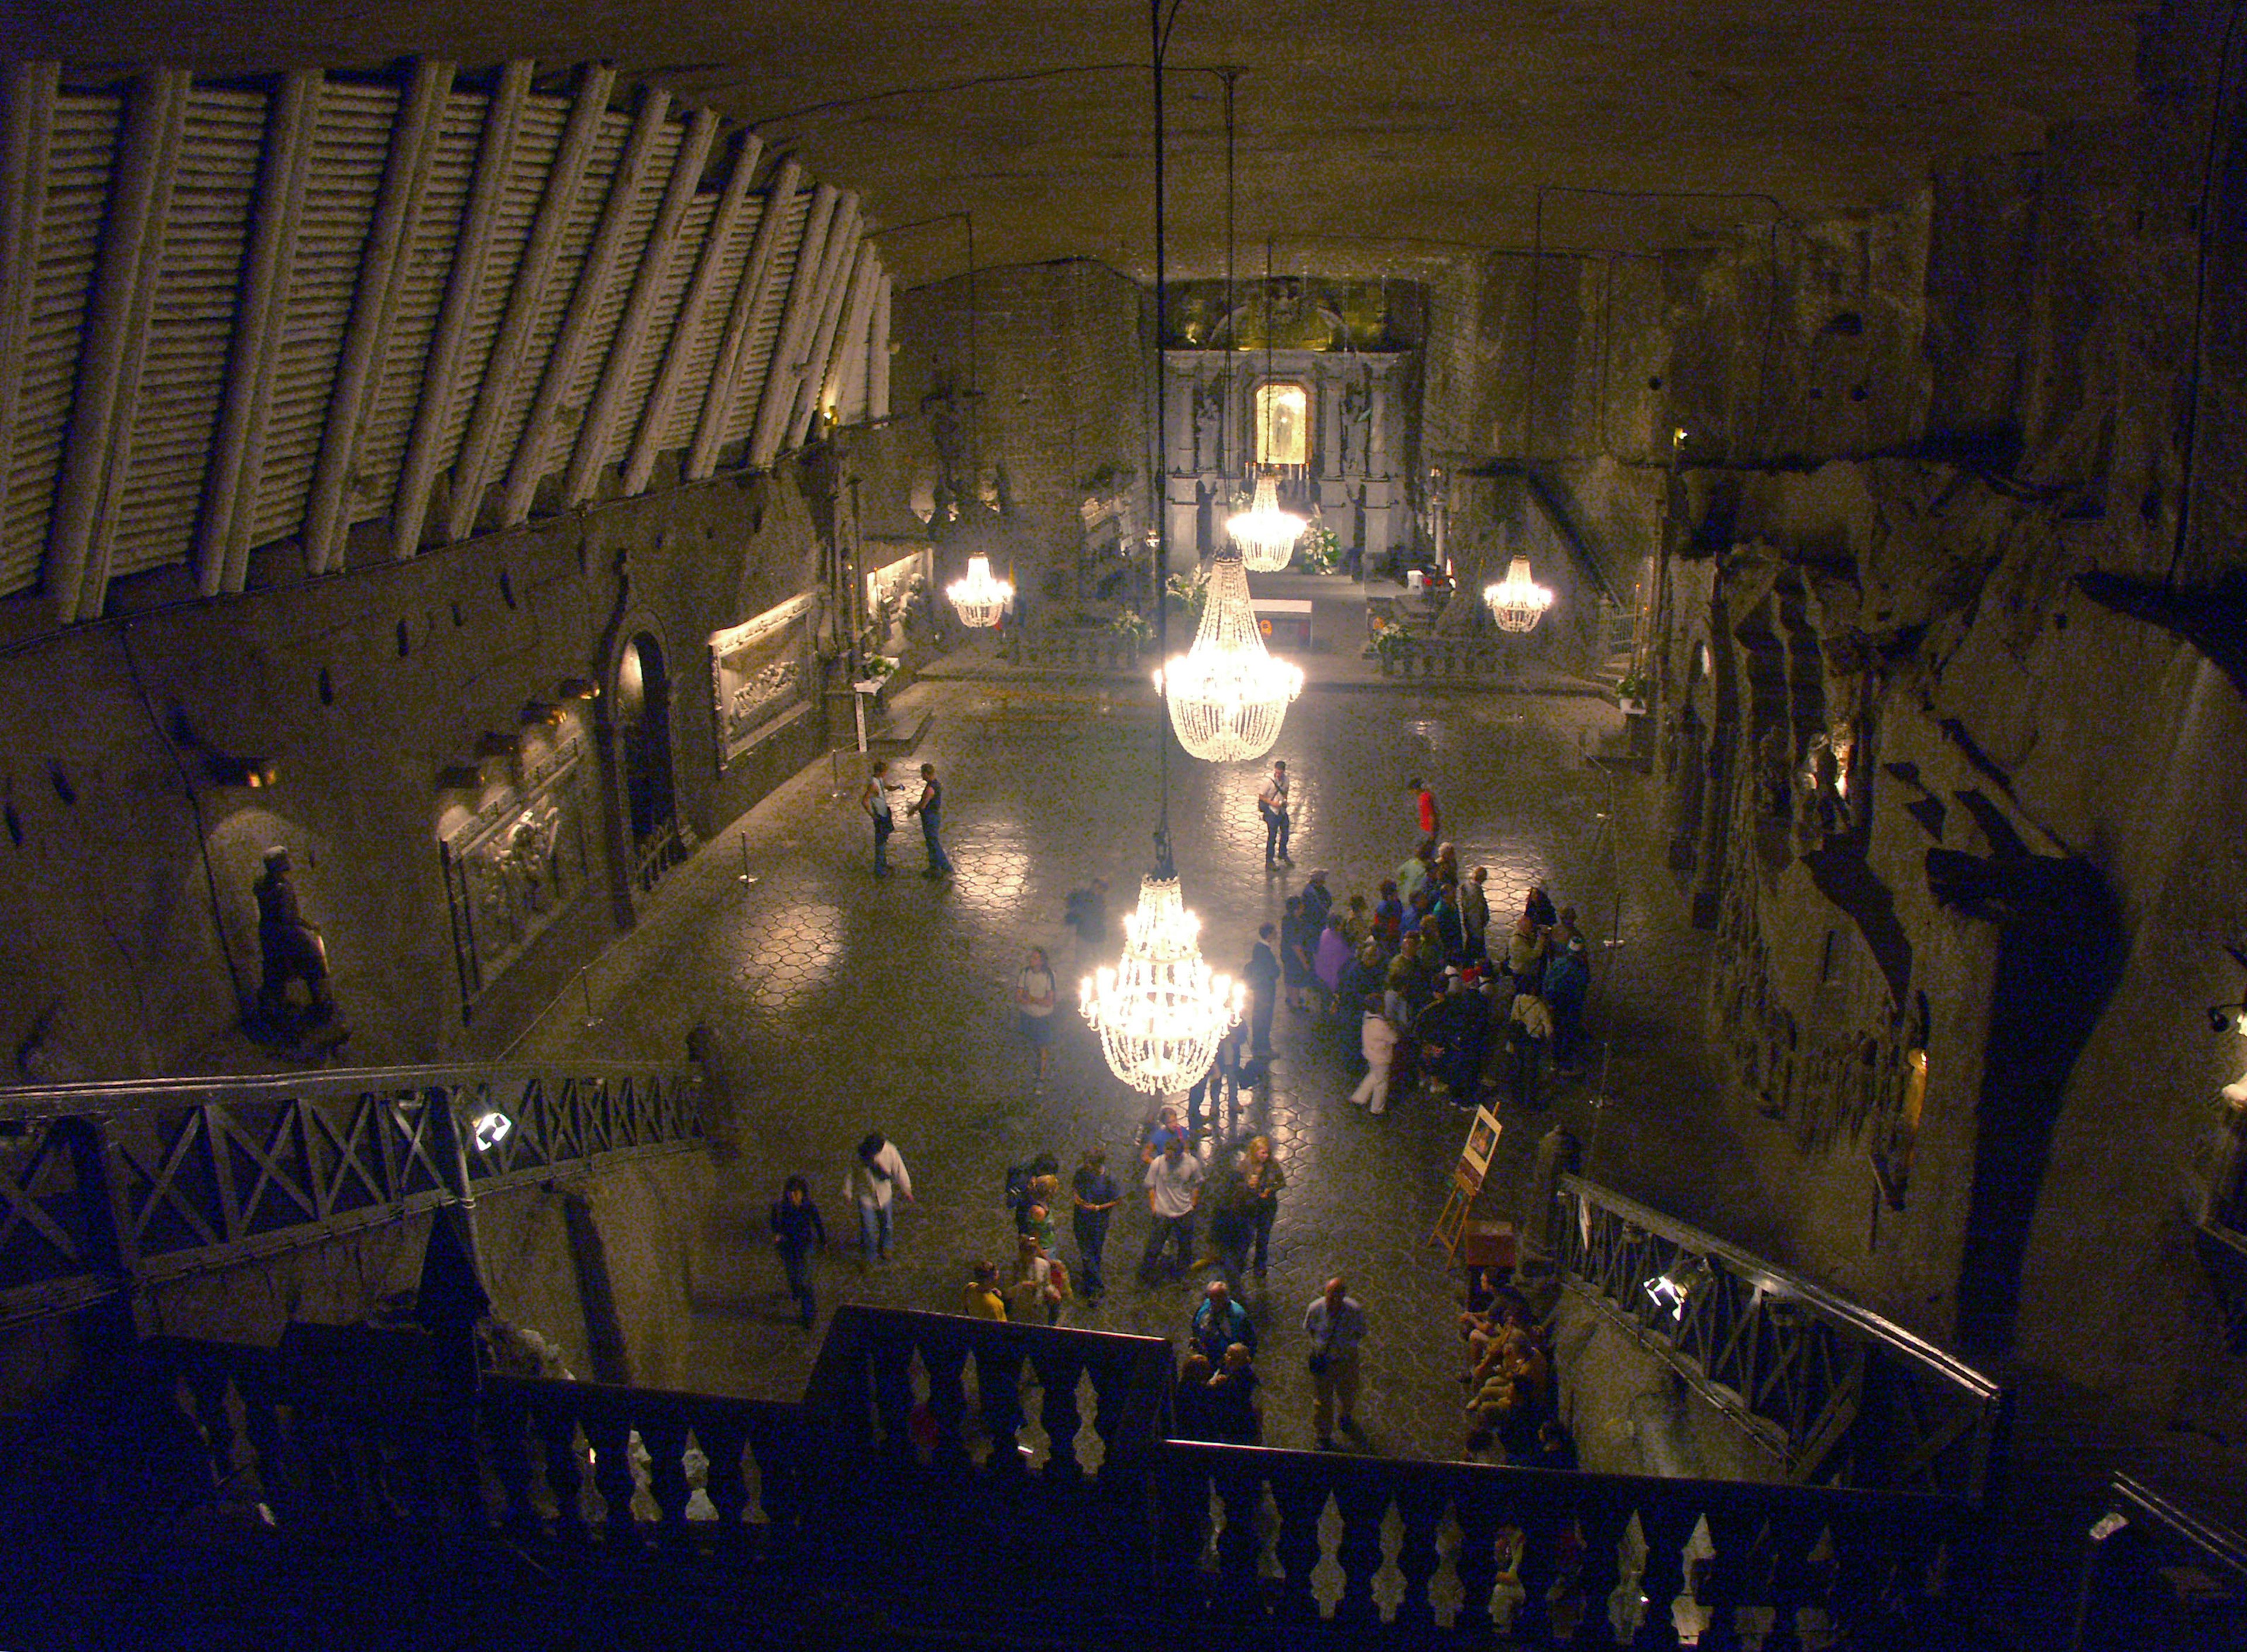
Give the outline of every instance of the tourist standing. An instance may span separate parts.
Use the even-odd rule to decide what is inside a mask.
[[[1250,1208],[1254,1242],[1253,1273],[1259,1282],[1266,1278],[1268,1265],[1270,1236],[1276,1219],[1279,1191],[1287,1184],[1285,1170],[1274,1156],[1267,1136],[1253,1136],[1241,1154],[1238,1173],[1240,1184],[1253,1198]]]
[[[1419,837],[1428,842],[1431,849],[1439,834],[1440,816],[1436,798],[1431,789],[1417,777],[1409,781],[1408,785],[1414,796],[1414,814]]]
[[[800,1325],[808,1329],[814,1322],[816,1305],[807,1267],[809,1252],[815,1244],[823,1251],[827,1239],[820,1213],[809,1197],[808,1181],[801,1175],[790,1175],[784,1184],[782,1198],[770,1207],[769,1224],[773,1243],[782,1257],[790,1294],[796,1303]]]
[[[1384,1011],[1384,1002],[1380,995],[1369,994],[1365,998],[1361,1025],[1362,1048],[1369,1070],[1350,1097],[1353,1105],[1367,1107],[1370,1114],[1378,1115],[1385,1111],[1393,1056],[1397,1042],[1397,1031]]]
[[[1281,950],[1287,1006],[1298,1012],[1309,1008],[1308,992],[1315,980],[1314,953],[1319,932],[1305,913],[1301,896],[1288,896],[1281,925]]]
[[[889,793],[903,789],[902,784],[887,780],[888,761],[878,759],[871,763],[870,776],[861,793],[858,803],[872,822],[874,838],[873,875],[882,877],[891,875],[886,858],[886,843],[896,828]]]
[[[1185,1153],[1184,1139],[1174,1136],[1168,1141],[1162,1154],[1150,1164],[1144,1181],[1151,1221],[1151,1232],[1139,1268],[1142,1281],[1152,1282],[1159,1271],[1176,1277],[1192,1265],[1196,1214],[1205,1171],[1200,1160]],[[1165,1264],[1164,1250],[1175,1244],[1175,1259]]]
[[[1259,1383],[1249,1346],[1236,1341],[1226,1349],[1220,1365],[1206,1383],[1206,1408],[1204,1416],[1210,1437],[1221,1442],[1246,1445],[1257,1444],[1260,1437],[1260,1418],[1254,1397]]]
[[[1084,1296],[1089,1302],[1104,1294],[1104,1245],[1113,1212],[1120,1200],[1120,1191],[1104,1169],[1105,1150],[1096,1146],[1086,1151],[1072,1179],[1073,1230],[1079,1251]]]
[[[857,1144],[857,1159],[843,1184],[844,1198],[856,1203],[859,1215],[862,1243],[861,1265],[865,1267],[875,1259],[889,1259],[894,1232],[894,1199],[898,1197],[914,1202],[909,1171],[897,1149],[878,1132],[871,1132]]]
[[[1558,921],[1558,915],[1543,882],[1537,882],[1531,885],[1525,900],[1525,911],[1540,937]]]
[[[963,1310],[967,1317],[1001,1321],[1007,1321],[1007,1313],[1004,1298],[1000,1289],[997,1271],[994,1265],[987,1261],[979,1261],[973,1265],[970,1279],[964,1290]]]
[[[1282,970],[1276,949],[1279,932],[1275,925],[1267,922],[1260,926],[1257,939],[1243,972],[1250,1000],[1250,1059],[1260,1063],[1272,1055],[1271,1028]]]
[[[1521,983],[1511,1007],[1506,1044],[1511,1060],[1510,1094],[1514,1107],[1533,1111],[1540,1106],[1538,1095],[1540,1069],[1545,1050],[1553,1035],[1553,1021],[1547,1006],[1542,1001],[1538,983],[1529,980]]]
[[[1259,809],[1267,829],[1266,864],[1267,870],[1294,864],[1287,854],[1291,825],[1288,780],[1285,761],[1274,761],[1269,777],[1259,795]]]
[[[1588,959],[1583,943],[1566,918],[1555,925],[1550,936],[1551,953],[1545,968],[1544,995],[1553,1024],[1551,1055],[1556,1069],[1574,1067],[1589,983]]]
[[[1042,1082],[1047,1072],[1053,1035],[1053,1019],[1056,1000],[1055,982],[1042,947],[1031,947],[1024,967],[1018,973],[1015,997],[1022,1034],[1036,1052],[1035,1082]]]
[[[1253,1354],[1256,1344],[1256,1330],[1245,1308],[1232,1300],[1229,1289],[1223,1280],[1211,1280],[1205,1288],[1204,1300],[1197,1307],[1191,1322],[1191,1346],[1211,1360],[1212,1366],[1221,1365],[1226,1349],[1236,1343],[1246,1346]]]
[[[940,842],[942,788],[933,763],[923,763],[919,769],[923,786],[919,798],[909,807],[908,813],[919,816],[928,864],[922,876],[932,880],[953,875],[953,868]]]
[[[1460,889],[1460,911],[1465,936],[1467,959],[1472,961],[1486,956],[1486,934],[1490,914],[1485,886],[1488,876],[1486,867],[1476,866]]]
[[[1347,1294],[1345,1280],[1337,1277],[1328,1280],[1322,1294],[1307,1309],[1303,1328],[1309,1344],[1308,1368],[1313,1379],[1315,1399],[1314,1420],[1319,1450],[1334,1450],[1334,1428],[1353,1434],[1358,1432],[1354,1413],[1360,1389],[1360,1349],[1367,1328],[1363,1306]]]

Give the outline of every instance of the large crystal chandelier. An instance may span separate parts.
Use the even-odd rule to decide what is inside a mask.
[[[1228,761],[1260,757],[1274,744],[1288,704],[1301,693],[1305,675],[1300,667],[1268,654],[1253,612],[1242,557],[1221,554],[1212,565],[1206,601],[1194,640],[1185,656],[1171,658],[1154,676],[1179,741],[1190,754],[1206,761]]]
[[[1010,582],[996,579],[992,574],[987,556],[970,556],[967,575],[946,589],[962,624],[973,629],[994,626],[1015,594]]]
[[[1513,557],[1505,579],[1485,586],[1484,596],[1497,625],[1506,631],[1526,632],[1533,629],[1554,601],[1554,592],[1533,583],[1530,560],[1522,555]]]
[[[1101,967],[1081,985],[1082,1014],[1099,1034],[1107,1062],[1124,1084],[1157,1095],[1186,1089],[1206,1074],[1223,1035],[1240,1019],[1244,995],[1242,984],[1212,972],[1198,949],[1199,918],[1185,907],[1164,837],[1155,870],[1144,880],[1137,911],[1125,918],[1126,941],[1118,965]]]
[[[1260,572],[1281,571],[1290,563],[1296,542],[1307,526],[1307,519],[1279,506],[1274,477],[1267,472],[1259,476],[1250,508],[1227,518],[1227,530],[1246,568]]]

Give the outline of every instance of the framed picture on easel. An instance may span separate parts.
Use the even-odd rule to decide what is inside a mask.
[[[1459,1170],[1465,1173],[1470,1173],[1478,1185],[1486,1174],[1502,1128],[1501,1123],[1486,1106],[1477,1106],[1462,1152]]]
[[[1451,1187],[1429,1242],[1445,1250],[1448,1256],[1456,1257],[1466,1221],[1493,1157],[1502,1127],[1500,1120],[1485,1107],[1477,1107],[1461,1156],[1454,1170]]]

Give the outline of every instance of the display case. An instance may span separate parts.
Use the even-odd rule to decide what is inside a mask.
[[[815,597],[809,592],[736,626],[710,635],[717,768],[721,770],[816,702],[817,689]]]
[[[583,891],[590,877],[585,823],[589,813],[584,741],[573,721],[552,743],[529,747],[518,771],[490,782],[475,809],[456,810],[441,843],[465,1020],[472,1016],[476,1000]]]

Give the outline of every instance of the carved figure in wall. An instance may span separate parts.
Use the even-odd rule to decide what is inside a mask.
[[[1344,473],[1355,475],[1365,474],[1369,468],[1372,399],[1369,374],[1360,373],[1350,377],[1341,402]]]
[[[1225,388],[1222,379],[1197,380],[1192,393],[1192,411],[1194,430],[1194,468],[1199,473],[1212,473],[1222,468],[1221,445],[1225,408]]]
[[[1791,820],[1791,772],[1786,731],[1782,727],[1773,726],[1758,741],[1755,777],[1755,807],[1759,822],[1766,824],[1786,824]]]
[[[293,883],[291,857],[286,847],[277,845],[264,851],[263,870],[252,886],[259,913],[259,936],[263,971],[256,998],[259,1015],[274,1028],[289,1032],[299,1025],[299,1015],[290,1000],[291,983],[303,981],[310,1000],[301,1017],[301,1026],[316,1028],[333,1020],[335,1010],[324,942],[318,928],[304,918]]]
[[[968,497],[970,477],[966,426],[960,411],[956,393],[947,387],[925,398],[922,406],[928,417],[931,439],[937,458],[939,473],[933,487],[933,522],[946,522],[956,520]]]

